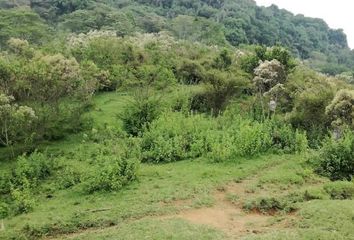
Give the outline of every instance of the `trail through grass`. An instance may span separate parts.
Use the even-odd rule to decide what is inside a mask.
[[[317,176],[304,163],[305,155],[266,155],[247,159],[236,159],[223,163],[213,163],[206,158],[193,159],[166,164],[142,164],[138,174],[138,180],[117,192],[100,192],[89,195],[82,193],[80,184],[65,190],[55,190],[55,179],[46,179],[42,186],[43,191],[37,196],[38,200],[32,212],[9,218],[4,220],[4,230],[0,231],[0,239],[74,239],[78,240],[103,239],[107,240],[120,239],[144,239],[148,240],[165,239],[314,239],[354,239],[354,200],[331,200],[331,196],[324,191],[324,186],[329,180]],[[116,117],[130,98],[124,94],[110,93],[97,96],[95,107],[91,113],[94,120],[94,127],[109,125],[121,126]],[[82,134],[78,134],[58,142],[41,146],[53,154],[63,152],[70,155],[82,141]],[[87,162],[69,158],[65,163],[77,167],[83,173],[91,169]],[[1,171],[10,172],[14,162],[0,162]]]

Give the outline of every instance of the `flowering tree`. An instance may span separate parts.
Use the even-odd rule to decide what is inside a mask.
[[[326,108],[326,114],[331,118],[332,122],[332,126],[333,126],[335,130],[335,134],[336,138],[340,138],[341,137],[341,133],[340,128],[345,125],[354,128],[354,91],[352,90],[348,90],[345,89],[338,91],[336,95],[332,101]]]
[[[271,99],[269,105],[271,110],[275,111],[276,106],[278,97],[284,89],[283,84],[286,80],[286,72],[284,66],[277,60],[275,59],[271,61],[261,61],[259,65],[254,71],[255,76],[253,80],[254,85],[258,95],[258,97],[261,103],[263,118],[265,114],[264,97],[269,96]]]
[[[25,106],[20,106],[14,103],[15,99],[11,96],[8,96],[4,94],[0,94],[0,143],[5,146],[12,146],[15,142],[23,140],[27,140],[31,135],[29,132],[31,126],[36,117],[35,113],[32,108]]]

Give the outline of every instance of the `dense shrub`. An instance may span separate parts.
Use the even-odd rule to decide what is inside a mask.
[[[102,156],[100,160],[102,161],[99,165],[87,178],[84,183],[84,191],[88,193],[92,193],[98,191],[116,191],[127,185],[127,184],[136,179],[137,175],[138,165],[139,167],[139,161],[135,159],[128,159],[122,158],[118,156]]]
[[[103,77],[104,87],[100,90],[115,90],[119,88],[129,89],[144,86],[154,87],[160,90],[168,86],[172,86],[177,83],[173,70],[170,64],[164,62],[164,54],[161,49],[149,50],[149,46],[156,44],[155,42],[160,40],[156,37],[152,37],[149,35],[140,35],[135,38],[133,37],[125,39],[117,38],[114,36],[104,36],[112,31],[99,31],[93,32],[82,35],[73,36],[70,42],[72,46],[72,52],[80,62],[89,62],[95,64],[99,77],[104,73]],[[102,77],[98,79],[102,82]]]
[[[213,137],[208,138],[210,141],[210,149],[208,153],[206,153],[208,158],[215,162],[221,162],[227,160],[231,160],[235,155],[235,136],[231,133],[233,132],[225,131],[224,133],[221,131],[213,131],[211,133]]]
[[[54,109],[51,106],[43,104],[37,111],[39,114],[39,120],[37,123],[37,129],[38,129],[36,133],[38,138],[43,138],[50,141],[56,140],[60,140],[67,136],[71,134],[77,133],[84,130],[90,129],[92,126],[92,121],[88,115],[84,116],[85,111],[91,106],[88,104],[84,107],[83,105],[72,102],[70,104],[66,102],[62,103]],[[44,125],[42,121],[47,121]]]
[[[293,110],[289,116],[289,119],[293,126],[297,127],[301,127],[307,130],[310,130],[312,126],[316,125],[319,126],[328,126],[330,122],[328,118],[325,113],[327,104],[328,105],[333,97],[333,93],[331,89],[328,85],[317,85],[316,87],[308,88],[296,97]]]
[[[318,125],[314,125],[309,128],[306,132],[306,135],[308,139],[309,143],[309,147],[313,149],[317,149],[317,150],[321,148],[324,141],[330,134],[327,127],[320,124]]]
[[[48,40],[50,35],[52,37],[52,31],[50,28],[40,16],[32,11],[26,7],[18,7],[7,10],[1,8],[0,13],[0,21],[2,24],[2,30],[0,34],[0,43],[3,47],[8,39],[12,37],[20,37],[34,43],[38,44]],[[1,4],[5,3],[2,0]]]
[[[89,131],[88,131],[83,134],[84,142],[88,142],[87,141],[95,143],[103,143],[108,140],[117,139],[126,137],[126,132],[120,128],[119,128],[115,126],[105,125],[103,126],[98,126],[97,128],[93,128]]]
[[[320,146],[321,142],[325,137],[327,133],[327,130],[330,125],[330,118],[326,114],[326,107],[330,102],[333,97],[333,91],[328,84],[319,84],[313,83],[312,87],[308,87],[294,98],[294,105],[292,110],[287,116],[288,121],[295,127],[297,128],[306,130],[309,141],[311,147],[316,148]]]
[[[2,194],[6,194],[10,192],[10,183],[11,177],[10,179],[10,174],[7,174],[3,173],[1,174],[0,175],[0,195]]]
[[[256,46],[255,49],[255,54],[243,56],[241,59],[241,66],[243,70],[249,73],[253,73],[255,68],[258,66],[260,61],[270,61],[274,59],[275,59],[281,63],[285,68],[286,72],[288,73],[292,71],[296,65],[295,60],[291,55],[291,54],[287,49],[277,46],[271,48],[267,48],[263,46]]]
[[[273,125],[272,136],[272,145],[275,150],[279,150],[285,153],[290,153],[301,152],[305,151],[308,147],[308,141],[305,133],[298,130],[296,130],[289,125],[281,122],[274,121],[272,124]]]
[[[60,170],[60,173],[57,180],[58,188],[61,189],[66,189],[76,185],[81,182],[81,176],[80,172],[76,170],[71,167],[66,166],[66,167]]]
[[[236,136],[234,144],[235,155],[244,156],[253,156],[260,153],[265,152],[269,150],[272,144],[271,127],[266,123],[250,122],[244,121],[238,126],[234,126],[239,129],[232,129],[232,131],[237,131],[239,132],[234,132],[234,136]]]
[[[102,141],[99,143],[82,144],[73,154],[73,159],[86,162],[88,168],[83,171],[77,168],[66,166],[65,174],[69,176],[67,180],[59,178],[58,182],[62,188],[70,187],[79,183],[83,188],[84,192],[91,193],[98,191],[117,191],[137,178],[137,173],[140,162],[140,143],[139,138],[133,138],[113,136],[113,139],[103,139],[101,136]]]
[[[92,142],[88,145],[83,144],[73,152],[66,153],[60,152],[60,156],[53,156],[49,157],[43,153],[35,152],[30,155],[19,157],[15,166],[11,173],[1,175],[0,182],[1,189],[0,193],[6,203],[8,203],[7,214],[15,215],[30,212],[36,204],[36,194],[41,193],[46,185],[41,184],[50,178],[52,185],[48,188],[50,195],[57,190],[69,188],[80,184],[86,193],[92,193],[98,191],[115,191],[120,189],[132,181],[136,179],[140,156],[139,139],[126,137],[118,138],[116,134],[111,136],[101,137],[99,144]],[[86,166],[82,170],[77,167],[69,165],[66,162],[72,159],[76,161],[86,161],[81,166]],[[91,141],[89,138],[85,141]],[[115,140],[109,139],[111,137]]]
[[[239,96],[243,93],[243,91],[249,87],[249,82],[247,74],[246,76],[242,71],[224,72],[218,70],[213,70],[206,73],[205,80],[205,90],[196,94],[191,100],[191,109],[199,112],[210,113],[217,115],[221,113],[221,111],[225,109],[227,105],[234,97]]]
[[[12,209],[13,213],[17,215],[18,214],[26,213],[30,212],[33,208],[35,203],[35,201],[33,197],[33,192],[32,192],[30,183],[27,179],[23,179],[22,182],[22,186],[20,187],[12,188],[11,191]]]
[[[211,143],[211,152],[207,155],[215,161],[222,161],[241,156],[244,157],[250,157],[262,153],[274,151],[279,153],[287,153],[302,152],[306,150],[308,146],[305,134],[294,130],[289,125],[273,120],[266,121],[262,123],[238,117],[231,120],[227,118],[223,124],[224,129],[216,134]],[[232,121],[232,122],[228,127],[227,122]]]
[[[237,116],[230,119],[223,116],[216,118],[206,117],[199,114],[186,116],[181,113],[165,113],[151,124],[149,130],[145,131],[143,135],[142,146],[143,161],[156,162],[169,162],[189,158],[193,158],[201,156],[207,156],[217,162],[227,160],[238,157],[250,157],[261,153],[273,151],[287,153],[301,152],[307,149],[307,140],[305,134],[299,132],[294,130],[289,126],[283,123],[275,121],[267,121],[263,123],[253,121]]]
[[[176,75],[177,77],[182,83],[187,84],[197,84],[204,81],[206,77],[206,72],[203,66],[202,66],[197,62],[189,60],[185,60],[177,67],[176,71]]]
[[[269,197],[271,198],[262,198],[256,199],[252,201],[246,202],[243,207],[245,210],[250,211],[259,211],[262,213],[270,213],[282,210],[286,207],[281,201],[273,197]]]
[[[158,99],[147,96],[144,94],[140,95],[137,93],[133,101],[127,106],[122,114],[118,116],[123,122],[123,127],[126,132],[134,136],[138,136],[142,131],[145,128],[155,119],[158,117],[160,110],[160,104]]]
[[[324,186],[324,190],[329,194],[332,199],[340,199],[338,200],[347,199],[352,199],[354,196],[354,182],[343,181],[340,181],[336,182],[332,182],[328,183]]]
[[[0,193],[5,194],[9,194],[11,201],[10,207],[13,214],[19,214],[26,213],[32,210],[35,203],[34,193],[38,190],[36,188],[40,183],[40,181],[46,179],[51,176],[55,169],[55,165],[54,160],[50,158],[44,153],[35,152],[28,156],[22,156],[18,157],[15,167],[9,175],[5,175],[1,177],[0,184],[1,189]]]
[[[173,73],[172,70],[169,69],[162,66],[148,65],[142,65],[142,66],[138,68],[135,72],[135,76],[139,83],[138,87],[139,86],[152,86],[160,90],[166,88],[166,87],[175,85],[177,82]],[[129,86],[129,83],[125,84]]]
[[[70,39],[69,43],[72,47],[71,51],[78,61],[87,60],[93,61],[100,69],[109,70],[111,66],[118,64],[123,64],[129,66],[137,66],[142,59],[142,57],[135,47],[129,43],[121,39],[111,35],[111,31],[100,31],[93,31],[83,35],[74,36]]]
[[[331,104],[328,105],[326,109],[326,114],[330,116],[331,120],[333,120],[332,125],[339,126],[346,125],[350,126],[354,128],[354,90],[349,91],[351,90],[341,89],[343,90],[338,91],[336,95],[332,101]]]
[[[28,181],[30,185],[36,185],[40,179],[42,180],[48,177],[52,174],[54,166],[54,162],[45,154],[37,152],[35,152],[28,156],[20,156],[17,161],[16,166],[12,173],[11,184],[15,185],[20,187]]]
[[[253,199],[248,200],[243,204],[243,208],[247,211],[255,211],[260,212],[264,214],[274,214],[277,212],[284,212],[288,213],[297,210],[300,206],[297,204],[316,199],[329,199],[325,196],[326,194],[319,187],[314,189],[308,189],[304,191],[297,191],[289,193],[285,195],[271,196],[273,197],[265,196],[257,197]]]
[[[332,180],[345,180],[343,179],[352,180],[354,173],[354,135],[352,131],[347,131],[341,139],[337,140],[333,138],[328,138],[325,142],[323,147],[320,151],[317,157],[315,157],[314,161],[316,165],[316,171],[320,174],[328,177]]]
[[[5,54],[0,56],[0,65],[4,68],[1,75],[0,87],[1,91],[12,97],[12,112],[17,113],[17,119],[13,118],[10,126],[15,125],[12,132],[16,133],[16,142],[25,143],[29,140],[37,140],[35,143],[41,140],[53,140],[61,138],[73,132],[81,130],[87,120],[82,117],[84,112],[90,104],[90,100],[97,87],[100,76],[92,73],[94,72],[87,73],[86,70],[81,71],[84,66],[79,64],[76,59],[66,57],[62,54],[56,54],[50,55],[38,50],[31,49],[25,41],[17,39],[13,39],[9,42],[12,44],[12,54]],[[22,56],[22,52],[30,49],[34,53],[30,56]],[[15,107],[19,104],[25,102],[27,107]],[[24,125],[20,120],[26,120]],[[21,119],[20,114],[24,115]]]
[[[120,136],[116,135],[112,135],[105,138],[103,136],[99,137],[100,141],[99,143],[94,142],[95,140],[90,142],[89,137],[78,147],[66,154],[64,159],[72,159],[88,163],[94,167],[108,159],[112,156],[118,157],[126,159],[140,159],[141,154],[140,147],[140,138],[132,137],[128,137],[124,135]],[[108,132],[101,132],[102,136]],[[79,168],[75,169],[81,172]]]
[[[171,111],[176,111],[185,113],[186,114],[190,112],[191,110],[191,100],[200,90],[200,88],[195,89],[187,86],[179,87],[178,91],[176,91],[169,93],[168,101],[166,101],[167,108],[173,110]]]
[[[0,91],[0,145],[8,146],[12,146],[16,143],[25,143],[31,141],[33,135],[32,128],[37,117],[33,109],[27,106],[20,106],[14,102],[15,99],[11,96],[7,96]]]
[[[186,117],[181,113],[175,113],[169,112],[164,114],[150,125],[149,131],[144,132],[142,143],[142,157],[143,161],[154,162],[168,162],[197,157],[208,151],[208,146],[206,138],[209,131],[215,128],[215,123],[213,120],[201,115],[190,115]]]
[[[303,192],[305,201],[316,200],[321,200],[328,199],[327,193],[326,193],[322,187],[312,187],[307,189]]]
[[[0,201],[0,219],[2,219],[6,218],[9,214],[9,208],[8,204],[2,201]]]
[[[8,213],[17,214],[27,213],[27,212],[31,211],[35,203],[34,194],[38,191],[38,187],[41,180],[44,180],[51,176],[55,170],[55,165],[54,160],[50,158],[45,154],[37,152],[35,152],[30,155],[26,156],[25,155],[18,157],[16,164],[12,172],[8,174],[4,174],[0,176],[0,193],[3,197],[7,196],[9,199]]]

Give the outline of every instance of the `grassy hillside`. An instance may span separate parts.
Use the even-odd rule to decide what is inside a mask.
[[[4,240],[13,236],[17,239],[165,239],[313,239],[350,239],[354,236],[353,227],[353,200],[342,200],[342,193],[331,187],[329,180],[317,176],[304,160],[308,158],[307,154],[283,155],[268,154],[251,158],[238,158],[222,163],[216,163],[205,157],[161,165],[141,164],[136,181],[118,192],[100,192],[90,195],[82,193],[81,184],[65,189],[59,187],[69,176],[66,169],[70,166],[83,176],[90,172],[96,161],[94,156],[78,158],[77,151],[90,152],[97,143],[86,140],[80,133],[74,141],[60,142],[46,148],[48,153],[54,153],[57,157],[51,159],[57,164],[66,166],[40,184],[37,189],[36,202],[31,213],[9,218],[4,220],[4,228],[1,232]],[[95,98],[96,107],[92,112],[97,126],[110,122],[121,109],[127,98],[126,94],[109,93],[100,95]],[[345,198],[350,198],[354,196],[352,183],[348,183],[348,192]],[[1,163],[1,169],[8,171],[15,166]],[[338,187],[346,184],[338,182]],[[60,178],[65,173],[64,179]]]
[[[296,55],[297,48],[282,42],[285,46],[232,45],[226,23],[228,15],[241,12],[230,10],[237,4],[248,7],[243,15],[228,20],[249,18],[251,25],[245,24],[246,29],[255,31],[254,35],[245,34],[248,42],[260,43],[257,29],[265,27],[258,20],[271,14],[279,14],[291,21],[300,20],[299,26],[322,26],[323,41],[312,50],[327,48],[344,50],[340,54],[348,53],[344,35],[329,29],[322,21],[294,16],[275,7],[260,8],[250,1],[31,1],[28,7],[17,7],[27,2],[1,2],[0,41],[5,44],[0,53],[0,239],[303,239],[354,239],[354,94],[353,77],[350,72],[332,76],[315,71],[306,64],[319,64],[309,59],[305,62]],[[282,31],[270,37],[268,44],[275,44],[273,36],[283,39]],[[283,22],[273,16],[269,25]],[[328,39],[330,33],[335,35],[336,42]],[[228,14],[220,14],[230,7]],[[337,64],[329,64],[337,70]]]

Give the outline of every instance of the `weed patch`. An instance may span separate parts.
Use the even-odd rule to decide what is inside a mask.
[[[324,185],[324,190],[330,195],[331,199],[339,199],[337,200],[352,199],[354,196],[354,182],[340,181],[336,181],[338,182],[331,182]]]

